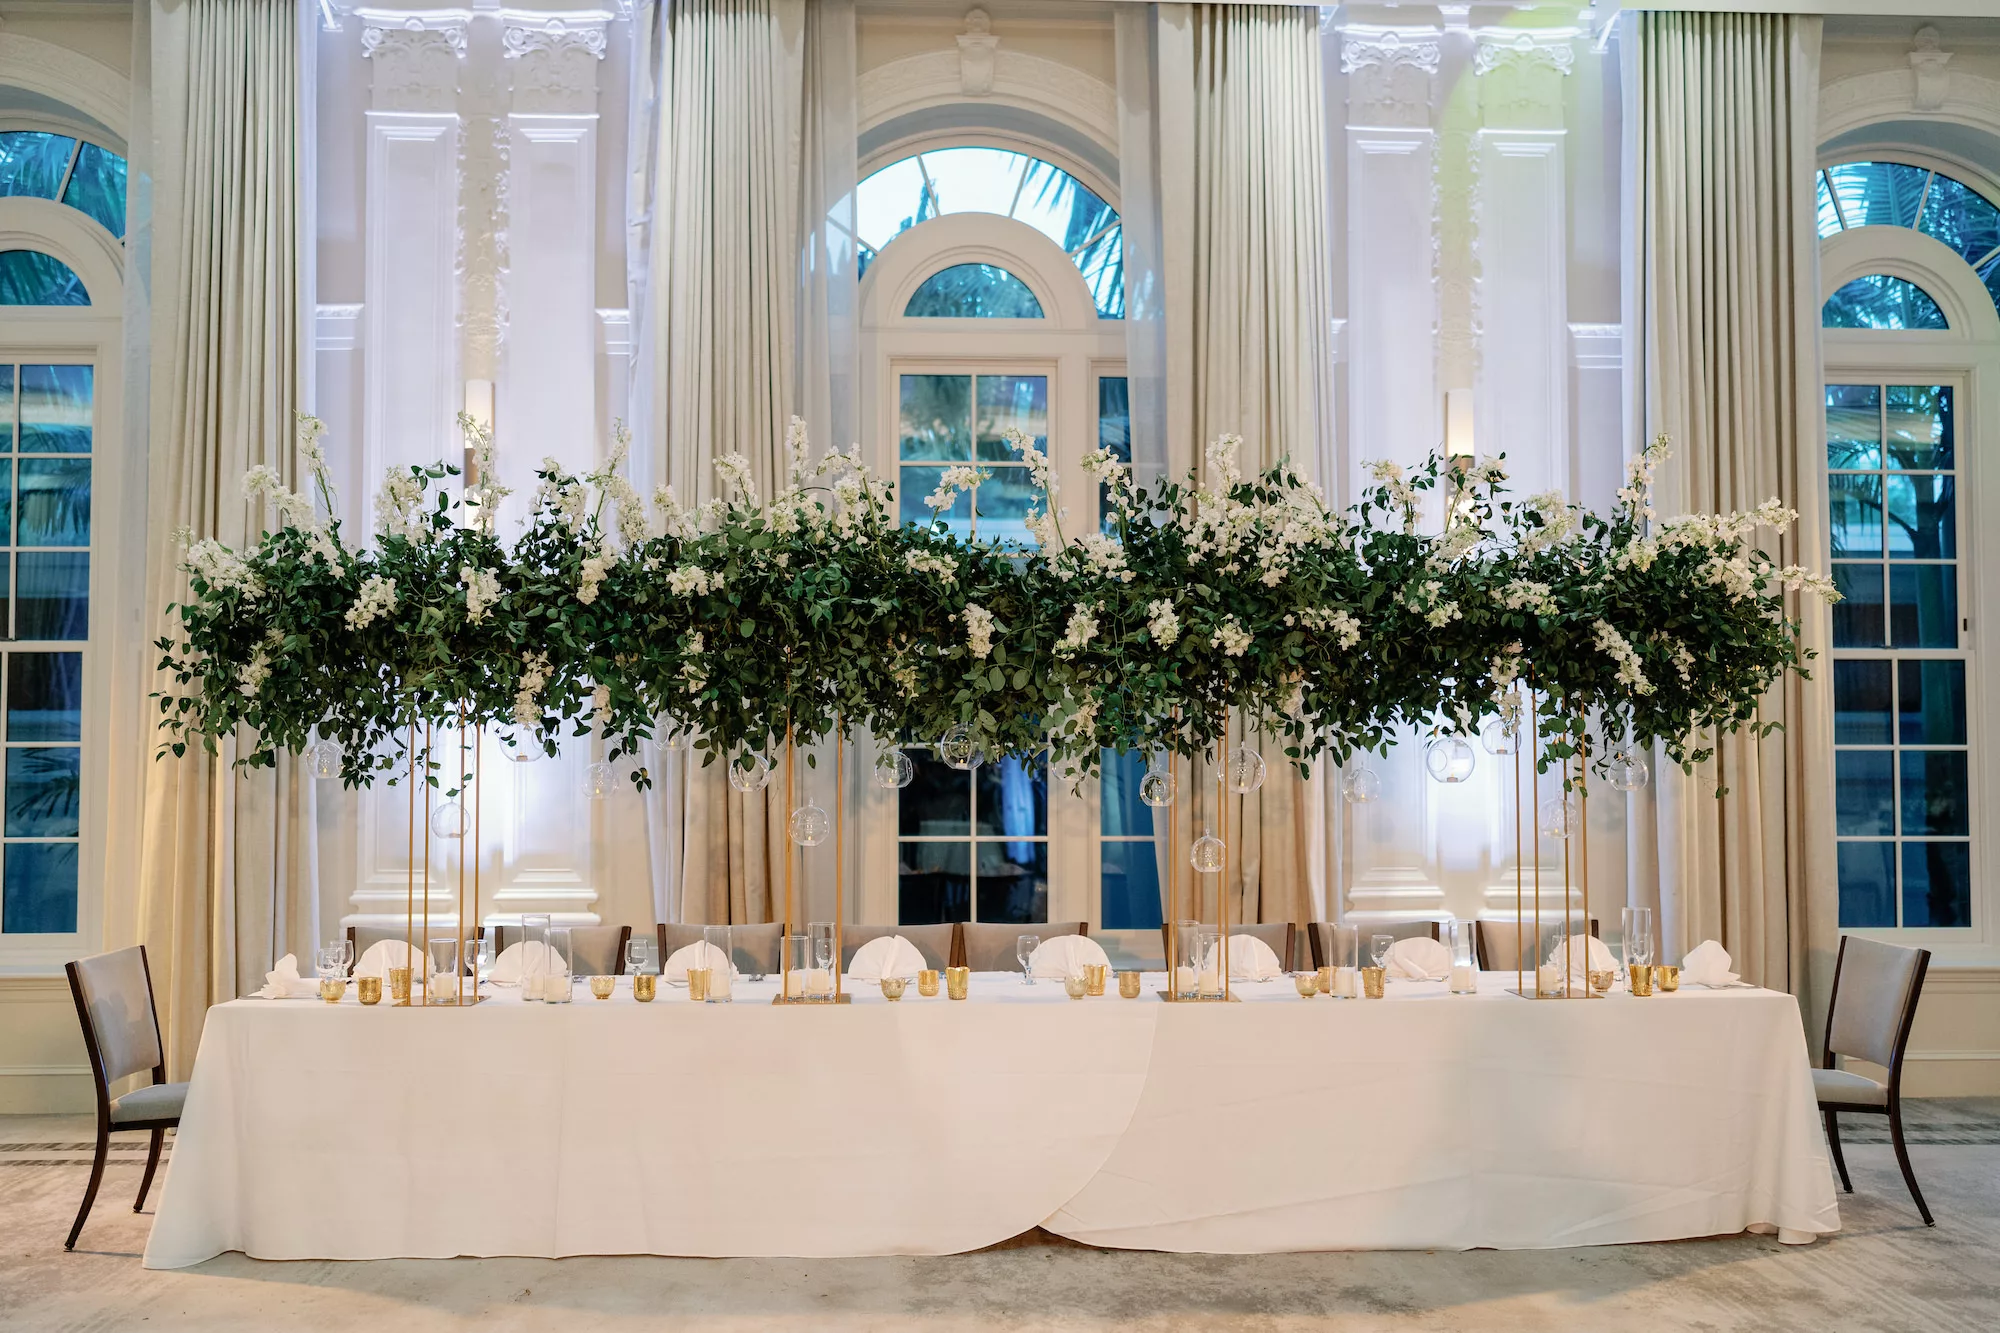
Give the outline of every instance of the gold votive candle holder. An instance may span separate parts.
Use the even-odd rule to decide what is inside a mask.
[[[390,967],[389,972],[389,988],[392,1001],[399,1004],[408,1004],[410,996],[412,968],[406,967]]]
[[[356,979],[356,984],[359,1002],[366,1007],[378,1004],[382,997],[382,977],[361,977]]]
[[[337,1003],[343,998],[347,984],[344,979],[336,978],[321,978],[319,982],[319,997],[326,1003]]]
[[[1142,984],[1142,973],[1136,970],[1125,970],[1118,973],[1118,983],[1119,993],[1122,998],[1132,999],[1140,997]]]
[[[598,1000],[608,1000],[614,992],[616,985],[616,977],[611,975],[594,975],[589,978],[589,987],[594,998]]]
[[[928,998],[935,998],[939,991],[940,973],[939,969],[924,969],[919,972],[918,983],[919,995]]]
[[[709,968],[689,968],[686,973],[690,1000],[694,1002],[705,1002],[708,996],[711,972]]]
[[[1633,964],[1628,969],[1628,979],[1630,992],[1634,995],[1643,997],[1653,995],[1654,968],[1649,965]]]
[[[1614,985],[1616,973],[1614,969],[1593,969],[1588,972],[1588,982],[1591,993],[1597,995],[1608,994]]]
[[[632,979],[633,996],[636,1001],[642,1003],[650,1003],[656,998],[657,976],[652,974],[636,974]]]
[[[1332,995],[1334,991],[1335,979],[1335,969],[1330,965],[1317,968],[1314,974],[1317,993]]]
[[[1321,978],[1317,972],[1298,972],[1293,975],[1294,984],[1298,994],[1303,998],[1315,998],[1321,991]]]
[[[948,998],[955,1001],[964,1000],[968,997],[970,972],[970,967],[951,967],[946,970],[946,982]]]
[[[1680,982],[1680,965],[1671,965],[1655,964],[1653,968],[1653,978],[1657,990],[1663,993],[1677,992]]]
[[[1066,995],[1073,1000],[1085,998],[1089,992],[1089,977],[1084,973],[1075,973],[1064,977],[1063,982]]]
[[[1105,994],[1109,969],[1107,964],[1093,964],[1085,964],[1085,977],[1087,985],[1087,995],[1094,997],[1101,997]]]
[[[1364,997],[1368,999],[1380,999],[1384,997],[1385,968],[1377,966],[1365,966],[1360,968]]]
[[[900,1001],[904,996],[908,982],[908,978],[898,977],[885,977],[880,979],[880,989],[885,1000],[892,1002]]]

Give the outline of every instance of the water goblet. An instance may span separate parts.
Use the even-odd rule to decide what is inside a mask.
[[[1032,934],[1021,934],[1017,941],[1017,959],[1022,965],[1024,984],[1034,985],[1034,978],[1030,961],[1040,942],[1039,936]]]
[[[1370,943],[1370,955],[1376,968],[1383,968],[1395,942],[1395,936],[1388,934],[1373,934]]]

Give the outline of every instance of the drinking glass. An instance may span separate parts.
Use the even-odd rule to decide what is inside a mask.
[[[331,979],[339,975],[339,965],[340,951],[330,945],[315,951],[315,974],[321,980]]]
[[[1221,974],[1221,934],[1216,929],[1202,929],[1197,932],[1194,954],[1198,994],[1204,997],[1221,996],[1225,991],[1224,980]]]
[[[316,958],[324,954],[327,964],[339,969],[337,975],[345,977],[351,968],[354,959],[352,942],[343,937],[330,940],[322,951],[316,954]]]
[[[651,940],[643,936],[630,939],[626,946],[626,971],[628,975],[636,976],[647,972],[650,965],[651,949]]]
[[[547,949],[551,918],[548,914],[529,913],[521,916],[522,941],[521,948],[521,993],[523,1001],[543,1001],[550,970]]]
[[[1395,936],[1388,934],[1375,934],[1371,936],[1370,953],[1374,966],[1384,968],[1388,956],[1395,942]]]
[[[711,970],[707,998],[708,1002],[727,1003],[732,1002],[732,985],[734,969],[733,954],[733,939],[730,926],[723,924],[706,926],[704,930],[705,958]]]
[[[573,1000],[572,986],[573,964],[572,930],[568,927],[550,926],[547,932],[548,972],[543,983],[543,999],[549,1003],[567,1004]]]
[[[1624,960],[1628,975],[1632,965],[1650,965],[1653,955],[1653,915],[1651,907],[1625,907],[1622,914]]]
[[[1170,992],[1178,999],[1194,998],[1198,993],[1197,987],[1199,962],[1196,952],[1200,924],[1192,919],[1176,922],[1172,937],[1174,953],[1168,962],[1172,970]]]
[[[466,940],[466,971],[473,979],[475,988],[490,975],[494,961],[494,940],[482,935]]]
[[[1021,934],[1017,941],[1017,958],[1022,966],[1024,984],[1035,984],[1030,961],[1040,942],[1039,936],[1032,934]]]

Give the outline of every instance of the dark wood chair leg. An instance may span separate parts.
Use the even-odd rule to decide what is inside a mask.
[[[1894,1150],[1906,1184],[1926,1225],[1935,1227],[1935,1222],[1916,1181],[1906,1149],[1900,1112],[1900,1105],[1891,1106],[1889,1118]]]
[[[149,1152],[137,1198],[132,1209],[136,1213],[141,1212],[157,1167],[163,1147],[165,1127],[159,1127],[151,1130]]]
[[[1853,1189],[1844,1160],[1836,1112],[1830,1109],[1823,1109],[1824,1124],[1832,1158],[1837,1170],[1844,1192],[1852,1193]]]
[[[72,1251],[88,1216],[100,1186],[108,1155],[109,1136],[107,1127],[100,1125],[97,1138],[95,1156],[89,1181],[77,1216],[65,1244],[65,1251]]]

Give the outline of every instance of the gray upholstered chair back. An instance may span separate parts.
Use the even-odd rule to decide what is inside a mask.
[[[623,975],[625,969],[625,945],[631,934],[631,926],[571,926],[572,973],[577,976]]]
[[[69,965],[85,1019],[90,1025],[107,1084],[132,1074],[152,1071],[163,1063],[162,1047],[143,948],[134,946],[76,961]]]
[[[1533,918],[1524,918],[1518,931],[1513,921],[1480,919],[1475,923],[1477,962],[1482,971],[1517,971],[1517,952],[1524,945],[1533,952],[1525,967],[1531,970],[1556,951],[1562,932],[1560,917],[1552,925],[1546,915],[1541,924],[1541,934],[1537,940]],[[1594,937],[1600,936],[1600,922],[1594,918],[1590,922],[1590,934]],[[1582,929],[1581,917],[1572,920],[1570,927],[1573,935]]]
[[[1271,948],[1281,967],[1290,970],[1301,965],[1294,955],[1298,946],[1297,929],[1293,923],[1278,923],[1232,924],[1229,931],[1232,938],[1246,936],[1255,937]],[[1162,934],[1163,960],[1171,954],[1173,941],[1174,922],[1164,922],[1161,927]],[[1185,946],[1183,952],[1192,948],[1192,944]]]
[[[926,968],[943,969],[950,965],[957,928],[953,923],[943,924],[890,926],[856,924],[844,927],[841,933],[843,970],[851,966],[855,954],[862,946],[878,938],[901,935],[922,953]]]
[[[1364,956],[1368,952],[1370,936],[1377,934],[1389,934],[1397,940],[1420,937],[1439,938],[1438,922],[1429,920],[1407,920],[1403,921],[1370,921],[1339,923],[1311,922],[1307,925],[1307,937],[1310,947],[1310,962],[1314,968],[1333,965],[1332,950],[1333,945],[1332,930],[1336,924],[1346,924],[1355,928],[1360,936],[1359,949]],[[1362,963],[1369,961],[1364,957]]]
[[[1830,1053],[1857,1058],[1887,1067],[1895,1062],[1900,1041],[1907,1031],[1906,1017],[1915,1000],[1914,991],[1926,951],[1858,937],[1843,937],[1830,1011],[1826,1047]]]
[[[779,961],[783,923],[737,924],[731,927],[731,947],[734,963],[738,971],[745,974],[775,975],[780,971]],[[656,928],[660,967],[676,950],[704,939],[705,925],[660,923]]]
[[[974,971],[1023,971],[1022,965],[1017,956],[1018,939],[1022,934],[1033,934],[1044,940],[1063,935],[1088,934],[1086,921],[1019,924],[989,923],[963,923],[960,928],[963,945],[963,965]]]

